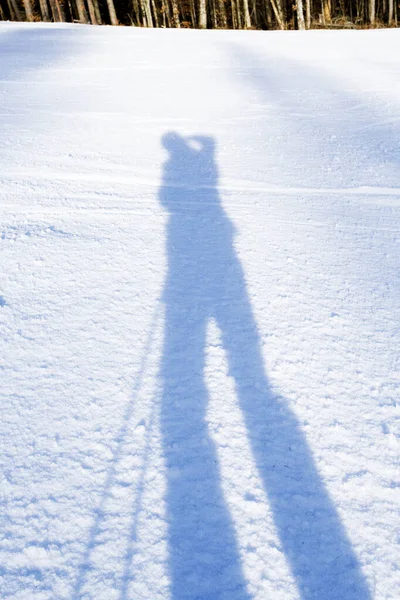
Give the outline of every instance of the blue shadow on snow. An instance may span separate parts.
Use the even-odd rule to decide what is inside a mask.
[[[161,140],[169,155],[164,165],[163,181],[159,195],[160,202],[169,212],[167,231],[168,274],[164,290],[165,314],[165,336],[161,369],[162,387],[161,427],[167,472],[167,490],[166,495],[172,600],[217,599],[242,600],[249,599],[231,518],[222,493],[216,450],[208,431],[206,417],[208,398],[204,375],[206,331],[208,321],[213,318],[220,328],[222,337],[256,465],[268,497],[283,550],[290,566],[302,600],[367,600],[371,597],[353,549],[335,508],[317,470],[310,450],[296,418],[285,401],[271,392],[264,366],[257,327],[250,304],[243,270],[234,248],[234,229],[221,204],[218,191],[218,176],[213,138],[197,136],[185,138],[171,131]]]

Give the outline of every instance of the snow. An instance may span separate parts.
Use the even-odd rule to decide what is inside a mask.
[[[17,600],[223,600],[397,600],[400,596],[399,542],[400,474],[399,334],[400,130],[400,31],[277,32],[175,31],[65,25],[0,23],[0,75],[1,287],[0,291],[2,443],[0,573],[2,598]]]

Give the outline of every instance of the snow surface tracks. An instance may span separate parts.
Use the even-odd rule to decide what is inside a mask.
[[[2,369],[2,482],[1,597],[17,600],[266,600],[398,600],[399,429],[398,292],[399,254],[399,36],[397,31],[291,33],[166,31],[50,25],[0,25],[0,146],[2,284],[0,302]]]

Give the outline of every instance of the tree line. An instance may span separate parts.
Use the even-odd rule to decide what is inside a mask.
[[[130,25],[143,27],[190,28],[211,29],[279,29],[346,28],[389,26],[397,26],[400,12],[400,0],[0,0],[0,20],[63,22],[75,22],[93,24]]]

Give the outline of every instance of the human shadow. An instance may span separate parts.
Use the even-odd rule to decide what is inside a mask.
[[[264,367],[257,327],[250,304],[243,270],[234,248],[234,227],[224,211],[218,194],[218,175],[215,157],[215,143],[212,138],[196,136],[187,139],[173,132],[164,135],[162,142],[168,153],[158,200],[169,212],[167,235],[168,272],[164,290],[165,314],[165,337],[161,367],[162,389],[161,428],[167,475],[166,497],[172,598],[176,600],[234,598],[247,598],[233,526],[222,495],[216,451],[207,429],[206,414],[208,399],[204,372],[207,321],[214,318],[219,327],[246,427],[255,462],[267,494],[282,547],[303,600],[368,600],[370,595],[355,554],[335,508],[317,470],[308,444],[297,420],[286,401],[271,391]]]
[[[160,193],[160,202],[170,213],[167,238],[168,274],[163,297],[165,304],[165,332],[161,373],[163,384],[161,415],[161,427],[167,471],[167,519],[169,523],[169,543],[171,578],[172,582],[171,595],[174,600],[201,598],[214,599],[221,598],[248,599],[232,522],[222,494],[216,450],[208,432],[205,413],[208,397],[204,379],[204,351],[207,320],[215,313],[216,301],[224,290],[220,279],[225,275],[212,267],[214,257],[220,265],[228,262],[233,231],[232,226],[225,216],[218,197],[216,165],[214,159],[214,141],[210,138],[198,138],[184,139],[175,133],[165,135],[162,142],[170,154],[164,168],[164,178]]]

